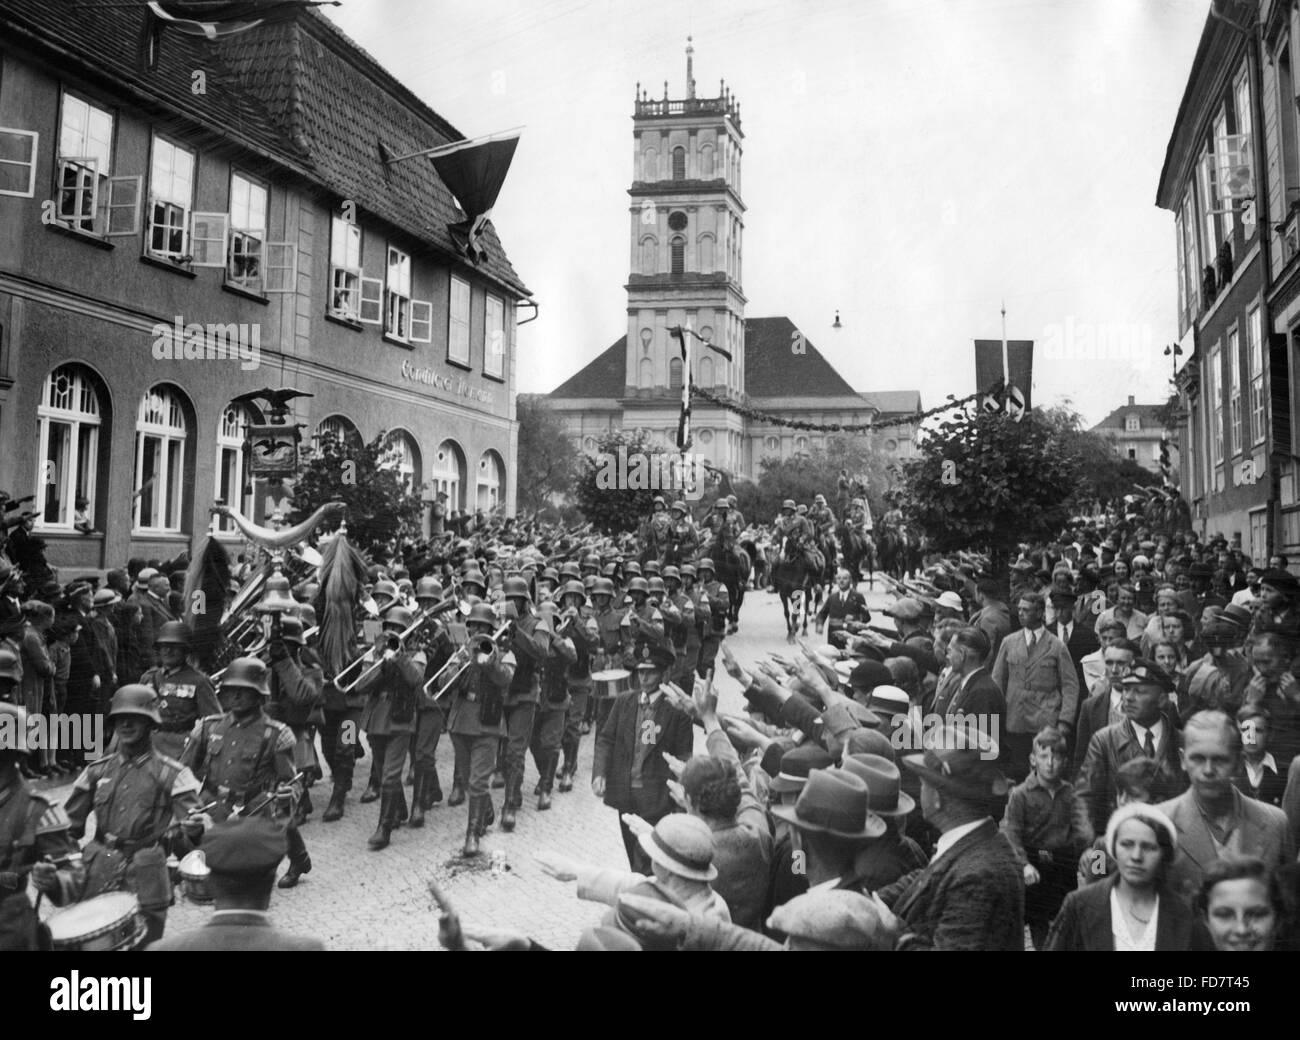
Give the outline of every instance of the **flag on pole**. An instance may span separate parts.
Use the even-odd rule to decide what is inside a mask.
[[[982,403],[983,410],[991,414],[999,414],[1003,409],[1003,405],[1001,399],[996,394],[990,393],[983,396]]]
[[[1007,344],[1007,382],[1020,392],[1023,402],[1023,409],[1027,410],[1032,407],[1033,341],[1009,340]]]
[[[521,133],[517,130],[456,143],[434,151],[430,156],[437,172],[466,214],[466,220],[448,226],[454,240],[473,262],[479,263],[486,255],[479,242],[486,223],[490,217],[511,164]]]
[[[677,436],[678,452],[686,452],[690,438],[691,396],[691,358],[690,339],[694,332],[688,326],[684,329],[680,325],[673,328],[671,335],[679,341],[682,364],[682,399]]]
[[[983,392],[996,385],[1002,385],[1007,377],[1004,368],[1002,342],[997,340],[983,340],[975,339],[976,390]]]
[[[1025,395],[1018,386],[1012,384],[1007,388],[1006,399],[1006,405],[1008,414],[1014,421],[1019,422],[1023,417],[1027,409]]]

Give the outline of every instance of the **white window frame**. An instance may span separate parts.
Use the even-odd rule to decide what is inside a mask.
[[[1224,457],[1224,433],[1222,391],[1222,347],[1216,344],[1209,355],[1210,408],[1208,409],[1211,428],[1211,442],[1213,446],[1213,466],[1217,467],[1222,464]]]
[[[1207,250],[1207,265],[1212,264],[1219,247],[1220,240],[1214,212],[1215,206],[1212,171],[1213,156],[1207,145],[1203,150],[1197,169],[1197,178],[1201,201],[1201,214],[1203,218]]]
[[[389,244],[386,252],[384,326],[384,335],[405,343],[410,341],[411,303],[411,256]]]
[[[1253,140],[1253,116],[1247,64],[1243,63],[1242,67],[1234,81],[1233,91],[1236,132],[1248,146]],[[1244,233],[1251,234],[1255,221],[1255,208],[1252,202],[1243,203],[1241,212]],[[1253,166],[1253,150],[1248,153],[1252,159]]]
[[[384,321],[383,306],[384,283],[382,279],[367,277],[363,275],[360,279],[360,307],[356,320],[362,324],[382,326]]]
[[[43,385],[41,401],[37,408],[38,436],[37,470],[35,485],[36,530],[69,531],[74,530],[76,497],[81,493],[90,500],[92,517],[94,512],[96,482],[99,460],[99,432],[102,426],[102,412],[98,393],[83,369],[73,363],[56,367],[48,373]],[[62,470],[48,464],[51,428],[55,424],[68,427],[69,456]],[[61,374],[69,380],[68,407],[63,407],[53,400],[52,391],[53,383]],[[57,488],[57,500],[60,504],[60,520],[46,521],[45,516],[49,488]],[[83,464],[82,431],[88,435],[84,454],[89,456],[88,464]],[[86,482],[80,492],[77,487],[77,474],[83,470]],[[86,407],[87,397],[91,407]]]
[[[107,186],[111,172],[115,124],[113,111],[65,90],[61,95],[56,182],[56,217],[61,225],[84,233],[102,236],[106,222]],[[89,217],[81,203],[87,191],[90,196]],[[75,203],[70,209],[64,205],[69,194]],[[70,171],[76,180],[70,187],[66,182]],[[75,119],[83,123],[79,128],[69,125]]]
[[[28,185],[25,191],[0,189],[0,196],[24,198],[34,198],[36,181],[36,158],[38,154],[40,136],[39,132],[7,127],[0,127],[0,137],[7,136],[29,141],[26,158],[12,159],[0,158],[0,167],[14,166],[26,169],[28,174]]]
[[[476,510],[481,509],[486,514],[504,502],[505,478],[504,466],[490,449],[482,454],[479,461],[476,488]]]
[[[358,224],[346,220],[336,214],[332,216],[330,252],[330,285],[327,303],[328,313],[336,317],[355,322],[360,321],[362,268],[361,264],[362,230]],[[339,306],[340,297],[344,302]]]
[[[245,406],[232,402],[222,412],[218,422],[216,438],[216,471],[214,476],[213,501],[222,500],[222,481],[228,457],[232,464],[232,477],[231,486],[235,502],[228,497],[223,501],[245,515],[251,515],[254,495],[246,468],[246,460],[244,451],[245,435],[237,429],[240,422],[254,422],[255,418]],[[238,529],[229,517],[223,516],[218,518],[219,533],[233,535],[238,534]],[[249,492],[245,496],[243,488],[249,483]],[[233,414],[236,420],[232,423],[227,419]]]
[[[1250,371],[1251,421],[1252,445],[1263,444],[1266,436],[1267,414],[1267,400],[1265,393],[1262,335],[1262,307],[1258,304],[1248,310],[1246,323]]]
[[[133,481],[134,503],[134,534],[161,533],[183,533],[185,518],[183,514],[188,427],[180,395],[170,388],[156,386],[148,389],[142,397],[137,412],[135,447],[135,468]],[[146,494],[140,494],[146,450],[156,443],[158,463],[155,467],[153,488]],[[150,397],[158,395],[162,407],[170,417],[173,413],[179,416],[179,424],[154,421],[149,418],[150,411],[157,411],[151,406]],[[169,469],[173,451],[179,451],[179,463],[174,473]],[[144,517],[144,504],[147,496],[154,509],[153,516]],[[169,510],[174,518],[172,523],[166,522]]]
[[[155,133],[152,139],[149,180],[148,220],[145,241],[145,250],[148,255],[176,262],[190,253],[191,214],[193,210],[194,186],[198,155],[195,151]],[[189,176],[184,194],[178,190],[179,179],[175,167],[175,158],[178,153],[190,156]],[[166,240],[178,232],[181,236],[179,250],[154,248],[155,231],[162,228]],[[169,155],[172,161],[167,170],[167,184],[162,184],[158,175],[160,155]],[[163,223],[157,221],[159,207],[163,210]]]
[[[236,170],[232,170],[230,182],[229,240],[226,261],[225,283],[245,291],[260,294],[265,284],[266,244],[269,209],[269,187],[263,182],[252,178]],[[237,258],[242,258],[245,270],[241,275],[236,269]],[[260,194],[260,208],[255,204]]]
[[[291,294],[296,292],[298,268],[298,253],[296,243],[282,242],[265,242],[264,247],[263,280],[263,293],[268,295],[277,294]]]
[[[1185,192],[1182,204],[1182,216],[1183,240],[1179,245],[1185,258],[1183,267],[1186,282],[1185,301],[1189,322],[1194,321],[1199,308],[1201,267],[1199,256],[1197,238],[1197,222],[1195,218],[1193,190],[1190,183]]]
[[[1218,178],[1218,163],[1222,162],[1228,150],[1227,114],[1226,105],[1221,105],[1213,122],[1213,128],[1215,165],[1211,177],[1211,181],[1214,198],[1214,203],[1211,208],[1219,210],[1221,236],[1220,241],[1231,241],[1235,227],[1234,200],[1222,198],[1219,193]]]
[[[1240,366],[1240,335],[1238,327],[1234,325],[1227,333],[1228,345],[1228,359],[1229,371],[1228,376],[1231,455],[1235,457],[1241,453],[1244,442],[1241,391]]]
[[[395,471],[402,481],[406,495],[412,495],[418,490],[415,486],[416,469],[415,464],[415,456],[416,446],[410,434],[404,430],[393,430],[385,437],[384,448],[385,456],[379,464],[379,468]]]
[[[430,473],[430,493],[434,500],[440,491],[448,495],[448,514],[453,510],[459,510],[463,508],[461,496],[462,482],[459,460],[462,456],[459,446],[451,440],[445,440],[439,444],[434,457],[434,468]]]
[[[1140,430],[1140,420],[1138,416],[1134,414],[1130,414],[1125,416],[1125,432],[1134,432]]]
[[[468,281],[452,273],[450,277],[449,291],[448,360],[459,365],[470,366],[470,331],[472,307],[472,288]]]
[[[505,304],[503,298],[490,294],[486,294],[485,306],[483,371],[485,375],[498,379],[504,379],[507,348],[505,322]]]
[[[230,217],[225,212],[193,212],[190,219],[189,242],[190,266],[197,268],[227,269],[227,241],[229,237]]]

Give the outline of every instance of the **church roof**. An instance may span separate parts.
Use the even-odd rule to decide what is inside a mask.
[[[866,397],[856,393],[809,340],[804,340],[806,353],[796,354],[791,350],[794,334],[799,330],[787,316],[752,318],[745,321],[745,393],[752,397]],[[622,398],[626,388],[626,339],[625,335],[550,393],[556,398]],[[919,393],[902,392],[919,401]]]
[[[904,390],[902,391],[861,391],[857,393],[883,416],[916,414],[922,412],[920,391]]]

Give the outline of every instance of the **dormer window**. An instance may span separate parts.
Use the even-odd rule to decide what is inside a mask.
[[[1126,432],[1134,432],[1140,430],[1140,421],[1138,416],[1134,414],[1128,414],[1125,420],[1125,428]]]

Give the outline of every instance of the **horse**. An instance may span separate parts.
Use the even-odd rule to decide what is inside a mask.
[[[910,532],[905,524],[883,528],[880,543],[880,570],[900,580],[906,578],[909,572],[916,564],[916,544]]]
[[[843,551],[844,565],[850,572],[856,585],[863,578],[862,567],[865,562],[868,583],[874,583],[876,548],[870,534],[857,525],[841,523],[836,531]]]
[[[738,629],[738,621],[740,608],[743,602],[745,589],[751,572],[751,559],[746,549],[738,545],[728,550],[724,549],[720,540],[715,537],[710,546],[709,556],[713,561],[717,578],[727,589],[730,601],[727,634],[734,634]]]
[[[798,553],[793,558],[784,557],[773,567],[772,580],[780,599],[787,627],[787,643],[794,643],[797,631],[802,629],[802,635],[806,636],[816,578],[824,565],[824,559],[817,549]],[[815,554],[816,559],[808,559]]]
[[[751,539],[744,539],[739,543],[742,549],[749,555],[751,563],[751,571],[755,589],[763,589],[768,583],[768,563],[764,549]]]

